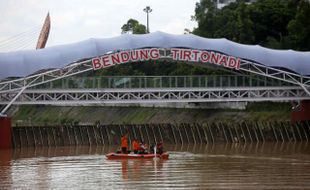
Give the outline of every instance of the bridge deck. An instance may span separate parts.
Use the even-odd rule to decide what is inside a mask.
[[[127,88],[117,89],[42,89],[33,89],[25,90],[17,99],[14,103],[18,105],[23,104],[48,104],[52,105],[93,104],[100,104],[143,103],[156,103],[179,102],[228,102],[251,101],[286,101],[310,99],[310,97],[301,87],[293,86],[277,86],[273,87],[225,87],[203,88],[137,88],[131,89]],[[17,93],[11,93],[9,94],[0,94],[0,104],[7,105],[16,94]]]

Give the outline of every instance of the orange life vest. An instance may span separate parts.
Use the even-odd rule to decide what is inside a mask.
[[[135,151],[139,150],[139,144],[135,139],[132,144],[133,150]]]
[[[121,137],[121,147],[125,147],[128,148],[128,140],[126,136],[122,136],[124,137]]]

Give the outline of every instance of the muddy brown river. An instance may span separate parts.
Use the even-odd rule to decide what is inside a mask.
[[[207,145],[165,146],[170,154],[169,160],[152,159],[148,160],[107,160],[103,154],[113,151],[117,147],[64,147],[16,149],[9,151],[0,151],[0,190],[14,189],[132,189],[246,189],[310,189],[310,146],[306,143],[266,143],[264,144],[223,144]]]

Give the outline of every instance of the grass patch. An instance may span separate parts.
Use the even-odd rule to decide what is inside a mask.
[[[210,109],[160,108],[123,107],[69,107],[47,106],[21,106],[19,110],[13,117],[13,126],[15,121],[17,121],[22,125],[21,121],[35,125],[53,125],[74,123],[78,122],[83,123],[89,123],[116,124],[169,123],[195,123],[218,122],[225,122],[258,121],[290,121],[290,105],[286,103],[267,103],[253,103],[249,104],[246,110],[218,109]]]

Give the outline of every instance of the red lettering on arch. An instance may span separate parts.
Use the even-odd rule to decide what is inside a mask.
[[[196,50],[191,50],[193,57],[191,57],[191,61],[196,61],[194,62],[198,61],[198,55],[200,51]]]
[[[200,60],[203,62],[209,62],[210,60],[210,53],[206,51],[202,51],[204,52],[201,52],[200,56]]]
[[[218,64],[220,65],[224,65],[226,68],[227,64],[227,56],[226,55],[222,55],[222,57],[219,62]]]
[[[151,59],[156,60],[160,58],[159,49],[155,48],[152,48],[150,51],[150,55]]]
[[[108,55],[101,57],[102,65],[103,67],[107,67],[111,65],[110,60]]]
[[[172,59],[174,60],[178,60],[179,58],[179,51],[181,50],[173,48],[171,50],[172,55]]]
[[[117,52],[116,54],[112,54],[110,55],[111,59],[113,65],[122,63],[120,61],[120,56]]]
[[[140,50],[139,49],[139,53],[140,55],[139,54],[140,60],[149,60],[148,50],[144,49]]]
[[[211,52],[211,57],[210,62],[214,64],[218,64],[221,57],[221,54],[213,52]]]
[[[92,61],[92,65],[94,70],[97,70],[102,68],[102,67],[101,63],[100,58],[93,58]]]
[[[129,58],[129,53],[126,51],[124,51],[120,53],[121,59],[121,63],[125,63],[128,62],[130,57]]]
[[[229,57],[228,66],[228,67],[237,69],[238,71],[240,67],[240,59],[238,58],[233,57]]]
[[[133,61],[139,61],[139,52],[136,50],[134,50],[130,52],[132,62]]]
[[[189,61],[191,58],[191,50],[184,50],[183,53],[183,57],[182,57],[184,61]]]

